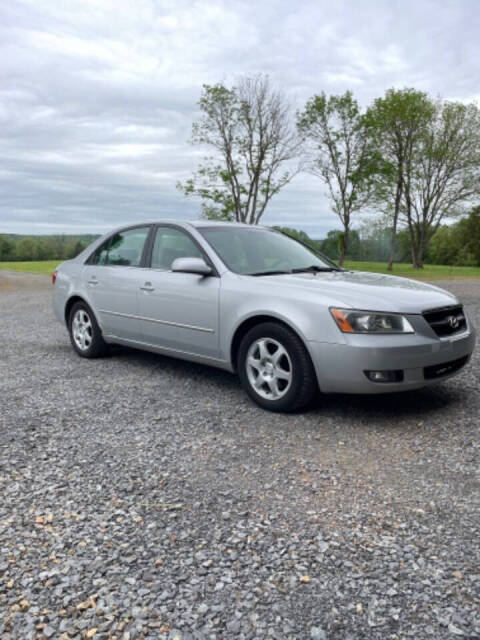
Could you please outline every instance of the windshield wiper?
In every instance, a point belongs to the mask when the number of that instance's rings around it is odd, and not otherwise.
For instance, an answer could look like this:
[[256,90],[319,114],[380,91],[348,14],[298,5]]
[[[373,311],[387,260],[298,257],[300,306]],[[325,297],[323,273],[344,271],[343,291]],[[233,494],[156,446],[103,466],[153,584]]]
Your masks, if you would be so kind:
[[326,266],[324,267],[316,265],[309,265],[311,266],[300,268],[295,268],[291,270],[291,274],[292,273],[313,272],[311,273],[324,272],[339,271],[342,269],[335,267],[330,267]]
[[294,268],[290,270],[271,270],[246,274],[252,276],[266,276],[275,275],[292,274],[308,272],[313,273],[324,272],[341,271],[342,269],[333,266],[331,267],[326,266],[324,267],[316,265],[311,265],[307,267],[298,268]]
[[290,270],[271,270],[267,271],[257,272],[245,274],[247,275],[252,276],[266,276],[275,275],[290,274],[293,272]]

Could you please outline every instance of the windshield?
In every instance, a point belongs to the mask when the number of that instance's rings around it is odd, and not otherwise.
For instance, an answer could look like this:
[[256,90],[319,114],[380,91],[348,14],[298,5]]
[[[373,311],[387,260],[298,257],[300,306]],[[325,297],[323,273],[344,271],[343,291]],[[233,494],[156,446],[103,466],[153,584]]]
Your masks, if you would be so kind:
[[272,230],[255,227],[250,228],[221,226],[221,227],[202,227],[198,229],[231,271],[246,275],[273,275],[277,273],[289,273],[303,271],[325,271],[338,269],[335,264],[308,247],[281,233]]

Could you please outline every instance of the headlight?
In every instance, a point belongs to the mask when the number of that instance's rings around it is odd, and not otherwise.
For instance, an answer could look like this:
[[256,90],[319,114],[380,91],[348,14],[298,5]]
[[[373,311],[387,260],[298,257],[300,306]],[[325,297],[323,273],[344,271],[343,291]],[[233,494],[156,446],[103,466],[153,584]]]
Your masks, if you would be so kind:
[[414,329],[409,322],[404,316],[397,314],[392,314],[332,308],[330,311],[338,326],[342,332],[349,333],[364,333],[368,334],[373,333],[387,334],[398,333],[414,333]]

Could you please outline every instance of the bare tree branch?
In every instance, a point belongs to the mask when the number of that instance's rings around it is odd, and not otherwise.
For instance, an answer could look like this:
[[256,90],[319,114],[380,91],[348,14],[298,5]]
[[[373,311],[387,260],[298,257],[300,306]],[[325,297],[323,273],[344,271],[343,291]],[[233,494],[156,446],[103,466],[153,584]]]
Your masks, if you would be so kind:
[[176,185],[187,195],[199,196],[202,200],[203,216],[234,220],[251,224],[258,224],[271,198],[290,182],[300,169],[300,164],[292,167],[292,163],[300,154],[301,140],[292,123],[292,110],[283,93],[271,86],[267,76],[260,75],[241,79],[236,87],[229,89],[220,84],[212,86],[205,85],[199,103],[202,114],[200,121],[193,124],[192,143],[213,146],[220,159],[207,160],[187,183]]

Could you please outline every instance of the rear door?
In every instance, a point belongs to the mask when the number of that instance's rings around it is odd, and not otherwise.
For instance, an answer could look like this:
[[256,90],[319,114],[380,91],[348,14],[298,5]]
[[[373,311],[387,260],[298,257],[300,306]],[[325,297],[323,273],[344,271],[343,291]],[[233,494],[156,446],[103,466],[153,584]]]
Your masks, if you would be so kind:
[[142,332],[138,315],[138,298],[142,267],[146,255],[147,241],[152,225],[145,225],[124,230],[115,234],[96,250],[89,260],[82,273],[84,284],[88,291],[90,300],[105,335],[118,337],[124,339],[137,341],[142,340]]
[[190,234],[183,229],[173,226],[163,225],[156,228],[152,243],[150,267],[141,269],[142,279],[139,297],[139,314],[141,318],[141,326],[145,342],[162,348],[216,358],[219,354],[219,301],[220,279],[217,275],[205,276],[195,274],[172,272],[171,265],[176,258],[185,257],[193,257],[202,258],[210,264],[209,259]]

